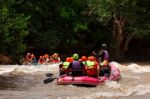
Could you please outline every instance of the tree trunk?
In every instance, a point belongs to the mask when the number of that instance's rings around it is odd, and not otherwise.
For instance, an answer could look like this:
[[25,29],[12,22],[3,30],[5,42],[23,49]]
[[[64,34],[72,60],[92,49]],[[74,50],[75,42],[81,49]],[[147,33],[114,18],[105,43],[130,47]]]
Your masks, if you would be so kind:
[[124,57],[125,51],[129,50],[128,49],[128,45],[131,39],[133,38],[134,34],[133,33],[129,33],[125,31],[127,30],[124,30],[125,24],[124,26],[125,22],[123,19],[121,19],[114,17],[113,24],[113,35],[116,46],[115,51],[116,55],[116,59],[122,60]]

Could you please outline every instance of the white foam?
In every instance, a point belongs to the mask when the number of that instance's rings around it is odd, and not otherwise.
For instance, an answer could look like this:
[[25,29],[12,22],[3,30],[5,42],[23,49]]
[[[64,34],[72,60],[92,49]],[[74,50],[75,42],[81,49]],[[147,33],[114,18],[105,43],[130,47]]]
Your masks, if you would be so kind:
[[4,66],[1,65],[0,68],[0,75],[4,73],[8,73],[13,71],[17,66],[16,65],[8,66],[10,65]]
[[104,97],[118,97],[123,96],[138,95],[142,95],[150,93],[150,84],[146,84],[144,85],[138,85],[134,87],[126,87],[120,86],[121,89],[120,92],[99,92],[93,93],[89,95],[79,97],[78,99],[85,99],[83,98],[88,99],[90,99]]
[[[8,73],[13,71],[18,72],[23,72],[28,73],[42,71],[50,71],[57,72],[58,70],[58,65],[60,64],[53,64],[49,65],[1,65],[0,68],[0,75],[4,73]],[[137,73],[150,72],[150,66],[141,66],[137,64],[133,63],[127,66],[124,66],[118,63],[113,61],[114,62],[110,62],[115,66],[121,70],[119,71],[124,71],[129,70],[129,71]]]
[[105,85],[111,88],[120,88],[121,86],[121,84],[116,81],[107,81],[106,80]]
[[131,64],[126,67],[133,72],[137,73],[150,72],[150,66],[142,66],[135,64]]
[[138,85],[136,89],[140,91],[137,92],[137,95],[143,95],[149,93],[150,93],[150,84],[146,85]]
[[59,68],[58,70],[59,64],[52,64],[50,65],[10,65],[0,66],[0,75],[2,75],[4,73],[9,73],[14,71],[17,72],[31,73],[34,72],[42,72],[46,71],[44,72],[49,71],[54,72],[58,72]]
[[129,70],[132,72],[139,73],[150,72],[150,66],[141,66],[137,64],[133,63],[130,64],[126,66],[124,65],[122,65],[118,63],[113,61],[113,62],[110,63],[115,65],[114,66],[120,69],[120,71],[124,71]]
[[132,74],[132,76],[124,74],[121,74],[121,78],[125,79],[127,78],[138,79],[142,79],[138,76],[133,76]]

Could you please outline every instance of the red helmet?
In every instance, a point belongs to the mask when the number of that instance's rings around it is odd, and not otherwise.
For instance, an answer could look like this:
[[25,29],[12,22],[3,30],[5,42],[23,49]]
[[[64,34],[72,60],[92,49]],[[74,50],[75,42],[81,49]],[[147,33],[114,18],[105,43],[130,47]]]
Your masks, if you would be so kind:
[[93,61],[95,61],[95,57],[94,56],[90,56],[89,55],[88,60]]
[[69,61],[69,57],[67,57],[65,61],[69,62],[67,61]]
[[31,54],[31,57],[34,58],[36,56],[33,54]]
[[47,54],[45,54],[44,57],[47,58],[50,56]]
[[82,61],[86,61],[87,59],[87,57],[86,56],[82,56],[81,59]]
[[66,59],[67,62],[72,62],[74,60],[72,58],[68,57]]

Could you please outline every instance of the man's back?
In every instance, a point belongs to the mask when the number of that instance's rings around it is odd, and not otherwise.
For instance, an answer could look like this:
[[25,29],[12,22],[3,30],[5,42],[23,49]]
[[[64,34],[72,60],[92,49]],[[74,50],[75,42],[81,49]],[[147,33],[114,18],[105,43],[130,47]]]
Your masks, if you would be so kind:
[[75,60],[71,63],[70,64],[68,68],[71,69],[72,73],[72,76],[79,76],[83,75],[83,71],[84,67],[83,63],[77,60]]

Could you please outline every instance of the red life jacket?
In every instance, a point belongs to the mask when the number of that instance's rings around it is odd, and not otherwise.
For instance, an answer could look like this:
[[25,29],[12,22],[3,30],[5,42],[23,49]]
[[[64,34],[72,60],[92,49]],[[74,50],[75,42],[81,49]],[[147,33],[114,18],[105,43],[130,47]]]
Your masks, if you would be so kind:
[[88,76],[92,76],[97,75],[97,66],[98,66],[97,62],[93,61],[85,61],[87,62],[86,65],[86,72]]

